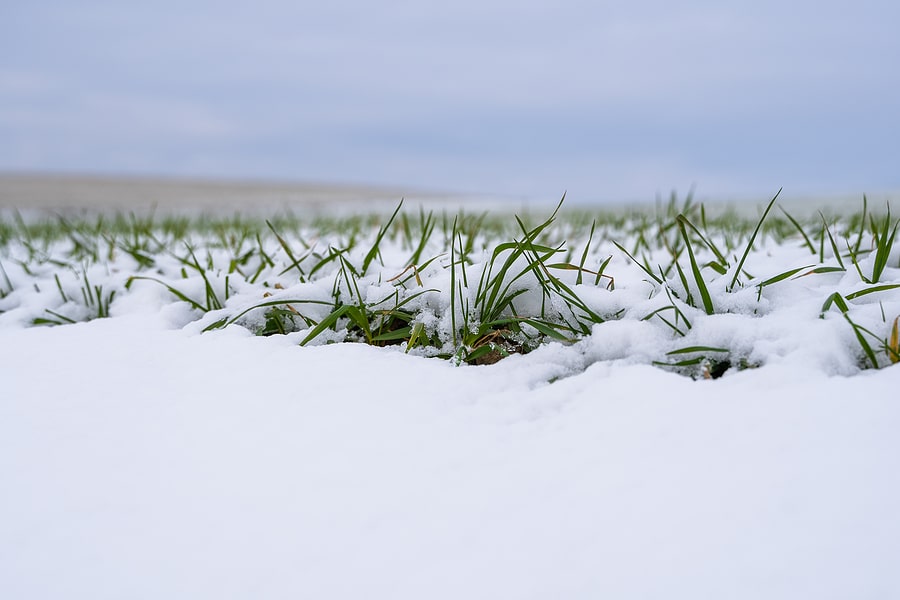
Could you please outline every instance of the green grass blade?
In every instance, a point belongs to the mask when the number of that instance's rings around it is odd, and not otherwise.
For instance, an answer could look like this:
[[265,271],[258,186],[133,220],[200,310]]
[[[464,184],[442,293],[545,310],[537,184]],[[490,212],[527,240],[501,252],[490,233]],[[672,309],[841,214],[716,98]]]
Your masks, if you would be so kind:
[[582,276],[584,267],[595,231],[596,223],[595,219],[592,223],[588,240],[585,245],[578,267],[578,274],[576,280],[576,285],[582,284]]
[[701,353],[727,353],[731,351],[727,348],[723,348],[704,346],[690,346],[678,349],[666,353],[667,356],[682,355],[680,354]]
[[301,346],[304,346],[315,338],[327,329],[334,327],[339,319],[345,315],[352,309],[357,308],[352,305],[342,305],[328,315],[317,324],[300,343]]
[[793,269],[772,277],[764,281],[757,285],[758,289],[757,302],[761,299],[762,290],[766,287],[792,277],[801,271],[809,268],[813,265],[809,265]]
[[800,234],[804,241],[804,245],[809,248],[810,252],[814,255],[816,254],[816,250],[813,244],[803,228],[796,219],[789,214],[783,207],[779,206],[779,208],[788,220]]
[[835,241],[828,226],[827,222],[823,214],[820,212],[820,217],[822,218],[824,231],[827,236],[835,258],[840,266],[840,267],[844,268],[845,266]]
[[686,219],[679,215],[678,222],[680,230],[688,252],[691,269],[705,312],[709,315],[714,314],[714,308],[711,297],[693,252],[692,246],[685,226]]
[[726,289],[732,291],[737,282],[746,260],[760,231],[763,224],[772,207],[775,203],[783,188],[780,188],[768,205],[765,210],[748,242],[743,254],[737,265],[733,278]]
[[652,271],[639,261],[621,245],[615,241],[611,242],[633,262],[639,267],[654,281],[661,286],[663,284],[663,280],[656,276]]
[[870,294],[900,288],[900,284],[885,284],[881,285],[878,285],[845,295],[846,300],[850,300]]
[[364,276],[367,272],[368,268],[372,262],[380,253],[380,245],[387,231],[401,209],[403,204],[402,198],[400,202],[386,223],[379,231],[371,248],[364,258],[363,264],[360,273]]

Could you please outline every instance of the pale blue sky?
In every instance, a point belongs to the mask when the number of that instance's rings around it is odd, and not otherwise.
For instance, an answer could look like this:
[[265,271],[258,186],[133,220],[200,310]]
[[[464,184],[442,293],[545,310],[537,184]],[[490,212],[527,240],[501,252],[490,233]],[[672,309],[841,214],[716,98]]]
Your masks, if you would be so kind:
[[822,2],[667,2],[659,0],[624,2],[464,0],[451,3],[338,1],[326,3],[273,0],[231,5],[227,2],[3,1],[0,5],[0,170],[37,170],[386,184],[534,197],[556,197],[565,190],[578,199],[647,199],[695,184],[703,195],[746,196],[770,194],[782,186],[791,194],[858,193],[900,189],[900,34],[900,5],[890,1]]

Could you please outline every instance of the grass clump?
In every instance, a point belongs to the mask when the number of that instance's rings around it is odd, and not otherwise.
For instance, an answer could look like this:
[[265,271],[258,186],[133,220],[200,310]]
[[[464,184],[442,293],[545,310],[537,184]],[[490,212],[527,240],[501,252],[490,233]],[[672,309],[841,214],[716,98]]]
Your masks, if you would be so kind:
[[[62,325],[109,316],[114,303],[123,296],[154,287],[172,301],[187,304],[205,331],[238,325],[264,336],[293,334],[300,345],[347,341],[400,348],[403,352],[449,359],[458,364],[491,364],[511,355],[528,352],[549,341],[573,345],[616,319],[633,319],[664,332],[667,345],[656,350],[654,364],[702,380],[758,364],[724,346],[704,344],[702,324],[728,315],[748,319],[762,319],[778,305],[810,302],[812,319],[848,327],[862,368],[881,368],[900,360],[897,321],[886,317],[900,313],[900,258],[894,248],[899,222],[890,213],[872,215],[864,198],[861,212],[834,218],[796,216],[776,207],[777,193],[756,218],[744,218],[732,211],[712,212],[689,196],[681,202],[675,197],[651,210],[611,213],[563,212],[564,198],[548,215],[454,214],[404,210],[402,201],[390,214],[310,219],[287,215],[259,221],[247,218],[161,218],[135,215],[26,222],[19,214],[0,222],[0,317],[38,325]],[[776,259],[772,252],[791,254],[791,263]]]

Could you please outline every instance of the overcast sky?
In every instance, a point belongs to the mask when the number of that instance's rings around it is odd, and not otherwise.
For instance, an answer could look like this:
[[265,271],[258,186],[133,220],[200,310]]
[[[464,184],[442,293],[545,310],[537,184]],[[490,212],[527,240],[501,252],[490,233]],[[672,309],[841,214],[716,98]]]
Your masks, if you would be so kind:
[[350,0],[229,2],[74,0],[56,2],[3,0],[0,4],[0,169],[243,178],[382,184],[533,197],[557,197],[565,190],[578,199],[647,199],[695,184],[702,195],[769,195],[782,186],[791,194],[854,193],[900,190],[900,4],[891,0],[842,2],[757,0],[744,2],[458,0],[444,3]]

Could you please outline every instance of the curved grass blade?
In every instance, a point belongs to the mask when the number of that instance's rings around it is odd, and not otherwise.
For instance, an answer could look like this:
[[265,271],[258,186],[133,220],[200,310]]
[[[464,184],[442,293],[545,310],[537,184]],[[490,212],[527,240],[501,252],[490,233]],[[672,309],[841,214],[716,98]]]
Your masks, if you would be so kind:
[[793,269],[772,277],[764,281],[757,285],[758,289],[757,301],[760,301],[763,288],[791,277],[803,270],[811,267],[812,265],[805,266]]
[[176,288],[161,280],[150,276],[130,276],[126,282],[125,286],[126,290],[130,289],[133,282],[139,280],[146,280],[155,282],[163,286],[171,293],[179,299],[187,303],[196,309],[207,313],[211,309],[192,299]]
[[845,295],[846,300],[850,300],[870,294],[900,288],[900,284],[886,284],[882,285],[878,285]]
[[645,265],[639,261],[621,245],[617,242],[613,240],[612,243],[621,251],[633,262],[639,267],[650,277],[658,284],[661,285],[663,284],[663,280],[658,277]]
[[733,277],[726,289],[732,291],[743,268],[743,266],[752,248],[756,238],[767,216],[780,194],[783,188],[781,187],[769,203],[750,238],[742,256],[738,263]]
[[714,308],[710,294],[702,275],[698,264],[694,255],[691,243],[685,227],[686,218],[679,214],[678,220],[678,224],[687,249],[691,266],[691,270],[701,298],[705,312],[709,315],[714,314]]
[[352,305],[342,305],[331,313],[317,324],[300,343],[301,346],[305,346],[309,342],[315,338],[327,329],[333,327],[340,318],[356,307]]
[[779,206],[779,208],[784,215],[800,234],[804,240],[804,244],[810,251],[814,256],[816,253],[815,247],[806,233],[803,228],[796,219],[787,212],[783,207]]
[[666,356],[670,356],[694,353],[707,353],[711,352],[716,353],[727,353],[731,351],[727,348],[723,348],[704,346],[690,346],[678,349],[666,353]]
[[242,317],[248,313],[256,309],[283,305],[298,304],[314,304],[332,306],[332,302],[316,300],[287,298],[285,299],[271,300],[256,304],[243,310],[232,317],[219,320],[208,326],[203,330],[204,332],[213,330],[233,324]]
[[371,262],[380,254],[380,245],[387,231],[401,209],[403,204],[402,198],[396,209],[383,227],[379,231],[371,248],[364,259],[360,273],[364,276]]

